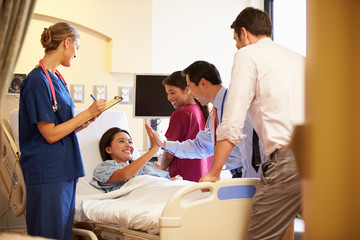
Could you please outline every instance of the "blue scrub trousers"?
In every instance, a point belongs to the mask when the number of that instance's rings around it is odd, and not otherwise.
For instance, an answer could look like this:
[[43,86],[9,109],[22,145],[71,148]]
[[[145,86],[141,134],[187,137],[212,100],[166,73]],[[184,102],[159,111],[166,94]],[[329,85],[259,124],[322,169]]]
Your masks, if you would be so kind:
[[29,235],[65,240],[70,240],[72,231],[75,209],[75,196],[77,179],[64,182],[44,184],[28,185],[26,191],[27,196],[26,203],[27,204],[26,211],[26,216],[27,230]]

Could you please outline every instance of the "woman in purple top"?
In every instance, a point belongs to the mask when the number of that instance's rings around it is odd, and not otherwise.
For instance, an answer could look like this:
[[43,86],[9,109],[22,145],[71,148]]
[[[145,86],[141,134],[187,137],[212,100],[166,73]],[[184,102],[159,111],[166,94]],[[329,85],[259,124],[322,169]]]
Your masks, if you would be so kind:
[[[171,114],[169,126],[165,135],[169,141],[184,141],[188,139],[194,139],[199,131],[204,130],[209,111],[207,106],[201,106],[199,102],[191,96],[189,86],[188,88],[185,76],[179,71],[173,73],[163,81],[168,98],[168,99],[176,110]],[[168,169],[170,177],[178,175],[182,176],[184,180],[197,181],[211,169],[212,157],[200,159],[184,159],[178,158],[165,150],[160,163],[161,169]]]

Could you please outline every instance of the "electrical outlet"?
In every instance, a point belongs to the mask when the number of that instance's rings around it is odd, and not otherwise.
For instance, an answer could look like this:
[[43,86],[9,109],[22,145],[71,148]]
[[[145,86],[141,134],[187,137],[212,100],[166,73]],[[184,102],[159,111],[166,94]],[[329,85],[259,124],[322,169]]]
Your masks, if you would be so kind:
[[104,85],[96,85],[95,87],[94,85],[94,89],[93,93],[95,98],[98,99],[107,99],[107,87]]
[[71,85],[71,90],[73,101],[77,103],[83,103],[84,101],[84,85]]
[[132,87],[120,87],[119,90],[119,96],[120,96],[124,99],[119,103],[126,104],[130,104],[131,102],[132,91]]

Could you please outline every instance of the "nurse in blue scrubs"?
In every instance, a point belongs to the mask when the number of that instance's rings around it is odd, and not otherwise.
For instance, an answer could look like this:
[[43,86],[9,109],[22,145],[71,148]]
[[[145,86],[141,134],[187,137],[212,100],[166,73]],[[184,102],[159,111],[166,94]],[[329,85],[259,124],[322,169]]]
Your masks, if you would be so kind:
[[64,79],[57,70],[58,66],[70,67],[72,60],[75,58],[80,45],[80,36],[77,30],[69,24],[61,22],[44,29],[40,40],[45,50],[44,58],[39,61],[39,65],[30,72],[21,84],[19,115],[19,128],[21,159],[21,165],[25,179],[27,200],[26,205],[26,218],[28,234],[38,236],[57,239],[71,239],[71,235],[74,215],[75,195],[77,179],[85,175],[76,133],[88,126],[105,107],[105,100],[95,101],[90,107],[74,117],[74,105]]

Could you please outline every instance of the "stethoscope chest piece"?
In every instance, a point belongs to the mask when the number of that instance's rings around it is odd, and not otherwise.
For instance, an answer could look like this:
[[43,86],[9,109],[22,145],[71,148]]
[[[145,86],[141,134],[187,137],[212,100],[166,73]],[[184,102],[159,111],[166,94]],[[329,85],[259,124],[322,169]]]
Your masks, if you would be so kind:
[[53,111],[55,112],[59,110],[60,108],[55,102],[52,106]]

